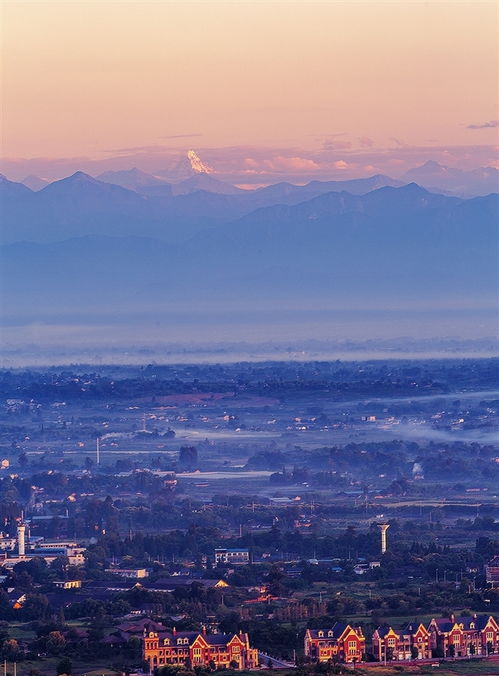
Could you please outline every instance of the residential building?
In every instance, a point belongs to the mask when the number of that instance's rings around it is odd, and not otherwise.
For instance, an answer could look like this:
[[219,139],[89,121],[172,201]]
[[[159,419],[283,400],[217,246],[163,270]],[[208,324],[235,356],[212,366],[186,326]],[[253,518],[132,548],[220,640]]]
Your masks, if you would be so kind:
[[326,662],[330,660],[342,662],[362,662],[365,651],[365,639],[360,627],[353,628],[350,624],[335,622],[332,627],[324,629],[307,629],[305,634],[304,645],[304,652],[305,656],[312,660],[320,662]]
[[112,567],[105,570],[106,573],[111,573],[117,576],[125,578],[134,579],[140,579],[145,578],[149,576],[149,571],[145,568],[132,568],[128,569]]
[[414,622],[416,623],[409,623],[404,630],[411,636],[411,657],[414,659],[428,659],[432,657],[432,654],[430,644],[430,633],[427,628],[421,623]]
[[215,550],[215,564],[249,564],[250,562],[249,549],[233,549],[219,548]]
[[432,619],[428,626],[430,634],[430,643],[434,656],[455,657],[462,657],[470,655],[486,655],[499,652],[499,625],[492,615],[476,615],[456,617],[452,615],[448,618]]
[[374,656],[377,661],[384,661],[418,659],[426,659],[431,657],[431,651],[429,645],[429,638],[430,634],[423,624],[409,624],[404,629],[396,630],[389,626],[382,627],[378,627],[372,635],[372,651]]
[[489,561],[485,567],[486,582],[491,585],[492,588],[499,587],[499,555],[497,555],[490,561]]
[[149,664],[150,670],[163,665],[182,666],[214,666],[218,669],[228,668],[241,669],[252,669],[258,667],[258,651],[250,646],[248,634],[208,634],[205,630],[198,632],[161,631],[156,628],[150,630],[146,625],[143,632],[143,659]]
[[79,579],[74,579],[70,580],[55,581],[53,582],[54,586],[59,589],[78,589],[82,587],[82,581]]

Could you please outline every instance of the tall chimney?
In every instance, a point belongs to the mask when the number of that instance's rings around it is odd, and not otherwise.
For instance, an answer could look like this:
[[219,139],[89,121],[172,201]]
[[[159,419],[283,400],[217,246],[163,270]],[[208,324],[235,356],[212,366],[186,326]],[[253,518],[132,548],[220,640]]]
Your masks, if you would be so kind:
[[381,533],[381,553],[383,554],[386,552],[387,548],[387,531],[389,527],[389,524],[378,524],[378,528],[380,529]]
[[17,527],[17,533],[18,555],[20,557],[25,557],[25,532],[26,526],[22,524]]

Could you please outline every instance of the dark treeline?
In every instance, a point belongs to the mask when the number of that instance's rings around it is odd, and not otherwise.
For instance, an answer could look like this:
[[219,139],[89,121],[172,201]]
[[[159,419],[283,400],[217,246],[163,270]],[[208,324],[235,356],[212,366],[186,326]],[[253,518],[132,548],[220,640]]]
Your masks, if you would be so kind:
[[151,401],[156,396],[181,393],[218,392],[247,393],[285,397],[294,393],[308,392],[334,394],[341,398],[357,395],[380,396],[397,396],[447,393],[463,385],[480,388],[497,387],[495,376],[497,361],[493,359],[469,360],[422,360],[416,364],[408,360],[404,361],[273,363],[254,364],[165,366],[151,365],[143,367],[104,367],[86,372],[66,370],[33,371],[29,370],[0,370],[0,397],[32,398],[41,401],[54,398],[85,400],[144,397]]

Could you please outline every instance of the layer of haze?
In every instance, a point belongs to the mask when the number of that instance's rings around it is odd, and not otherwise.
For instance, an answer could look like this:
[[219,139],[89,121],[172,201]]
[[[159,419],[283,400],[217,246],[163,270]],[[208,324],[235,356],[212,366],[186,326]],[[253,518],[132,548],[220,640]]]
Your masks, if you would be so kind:
[[494,144],[497,129],[486,124],[497,116],[497,4],[493,2],[208,2],[43,2],[3,2],[3,120],[2,153],[7,158],[101,157],[125,148],[167,146],[224,147],[245,144],[254,146],[313,147],[338,134],[363,140],[360,144],[439,145]]
[[[395,177],[429,159],[466,170],[491,166],[497,161],[499,82],[497,52],[498,4],[494,2],[449,2],[414,0],[358,2],[259,0],[157,2],[6,0],[2,2],[2,172],[15,181],[33,173],[53,180],[82,169],[95,176],[108,169],[125,169],[135,166],[154,173],[166,168],[167,160],[194,147],[222,179],[255,186],[285,180],[305,183],[314,178],[343,178],[385,173]],[[338,308],[329,310],[318,301],[317,315],[308,313],[289,292],[296,309],[268,306],[255,313],[252,303],[217,314],[213,307],[179,316],[167,305],[156,316],[132,316],[133,293],[126,308],[113,307],[109,317],[59,316],[55,301],[52,316],[37,317],[38,308],[19,324],[3,316],[4,366],[81,361],[221,360],[239,358],[342,358],[366,356],[496,354],[497,317],[478,293],[464,309],[463,292],[436,287],[434,297],[418,293],[430,283],[424,277],[399,290],[401,313],[377,306],[368,287],[363,294],[340,296]],[[488,219],[477,201],[477,227]],[[75,313],[84,314],[75,285]],[[279,261],[269,261],[277,265],[273,278],[281,283]],[[423,306],[407,302],[413,291]],[[348,275],[341,288],[355,287]],[[256,290],[253,301],[259,306],[262,293]],[[315,292],[302,303],[309,306],[316,298]],[[445,270],[448,258],[433,266]]]

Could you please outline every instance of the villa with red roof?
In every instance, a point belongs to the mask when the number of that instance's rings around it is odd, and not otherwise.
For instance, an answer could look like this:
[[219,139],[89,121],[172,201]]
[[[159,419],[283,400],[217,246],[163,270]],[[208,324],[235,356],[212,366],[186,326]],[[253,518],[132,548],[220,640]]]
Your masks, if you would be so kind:
[[248,634],[244,633],[234,634],[224,634],[220,633],[208,634],[203,630],[202,632],[190,631],[178,632],[174,629],[169,631],[144,627],[143,638],[143,658],[149,665],[151,669],[165,665],[180,666],[212,666],[217,668],[252,669],[258,667],[258,651],[250,646]]
[[320,662],[334,661],[356,663],[362,661],[365,651],[365,639],[360,627],[353,628],[351,625],[339,622],[335,622],[332,627],[324,629],[307,629],[304,641],[304,652],[305,656],[312,660]]
[[456,617],[452,615],[448,618],[432,619],[428,626],[430,634],[430,645],[435,655],[439,654],[445,657],[461,657],[469,655],[486,655],[499,652],[499,625],[492,615],[476,615]]
[[426,659],[431,657],[431,650],[429,644],[430,633],[423,624],[414,623],[406,625],[403,629],[396,630],[389,626],[379,627],[375,630],[372,636],[372,651],[376,660],[381,661],[420,659]]

